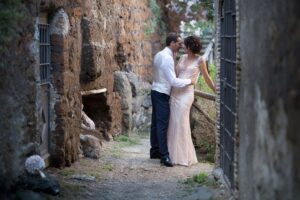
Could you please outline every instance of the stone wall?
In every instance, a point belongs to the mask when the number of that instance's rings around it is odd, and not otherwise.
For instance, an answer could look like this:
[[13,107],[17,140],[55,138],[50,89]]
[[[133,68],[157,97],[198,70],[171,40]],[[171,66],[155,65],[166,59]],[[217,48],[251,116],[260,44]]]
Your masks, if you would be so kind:
[[300,199],[300,137],[299,133],[300,111],[300,81],[299,54],[300,30],[299,26],[300,14],[300,3],[296,0],[286,2],[269,0],[263,1],[255,0],[251,1],[239,0],[238,5],[240,9],[240,44],[241,66],[241,81],[239,111],[239,127],[240,131],[239,154],[239,199]]
[[[52,51],[52,65],[51,78],[53,85],[51,99],[53,120],[51,138],[51,152],[52,162],[57,166],[69,165],[78,158],[78,148],[79,144],[81,99],[80,91],[107,88],[106,93],[100,98],[97,107],[104,111],[103,113],[98,112],[90,114],[96,116],[96,127],[101,131],[112,135],[131,132],[132,129],[136,129],[136,124],[140,124],[141,117],[150,112],[147,106],[145,107],[141,104],[149,98],[149,83],[151,79],[152,47],[158,37],[154,34],[146,37],[144,33],[145,22],[152,14],[148,7],[148,1],[120,1],[116,0],[98,1],[91,0],[87,1],[64,2],[54,1],[41,1],[41,11],[50,14],[51,39]],[[118,71],[129,73],[139,81],[133,83],[126,74],[126,80],[118,79],[113,75]],[[138,85],[138,91],[148,90],[148,92],[135,95],[133,91],[134,84]],[[116,90],[115,84],[117,84],[127,86],[120,91]],[[148,114],[146,118],[142,118],[143,122],[150,121]],[[125,109],[121,106],[126,103],[131,105]],[[129,99],[123,98],[123,91],[127,91],[126,95]],[[139,101],[133,98],[138,95]],[[141,108],[133,110],[137,106]],[[126,81],[131,83],[126,85]],[[89,106],[93,106],[90,101]]]
[[[36,19],[35,29],[37,29],[40,15],[46,15],[50,28],[51,58],[50,81],[51,86],[50,89],[50,131],[49,135],[50,139],[49,154],[50,152],[50,164],[54,166],[62,166],[69,165],[73,162],[78,159],[81,109],[81,100],[79,79],[81,59],[81,26],[82,4],[80,0],[76,1],[43,0],[39,1],[34,1],[35,6],[39,10],[31,12],[36,14]],[[36,97],[36,111],[39,111],[40,98],[38,94]],[[36,130],[39,132],[39,123]],[[39,72],[36,78],[39,79]],[[39,88],[36,92],[39,93]],[[36,48],[38,49],[38,43]]]
[[[152,56],[160,47],[160,38],[157,34],[145,35],[145,22],[153,15],[150,10],[147,0],[134,0],[126,1],[116,0],[94,1],[90,0],[83,3],[83,17],[81,25],[83,32],[82,51],[81,76],[81,89],[86,90],[106,88],[106,102],[100,103],[109,107],[109,112],[103,114],[107,115],[105,123],[106,127],[106,131],[113,135],[122,133],[126,134],[136,127],[140,120],[140,116],[145,112],[142,105],[143,101],[148,98],[148,94],[150,91],[149,86],[148,82],[152,80]],[[149,90],[148,92],[140,92],[136,95],[134,90],[137,85],[139,91],[143,91]],[[132,74],[129,78],[126,74]],[[131,76],[136,78],[130,80]],[[138,95],[138,100],[134,97]],[[122,110],[122,115],[119,114]]]
[[[9,52],[1,53],[0,84],[0,99],[1,105],[6,105],[1,109],[0,136],[0,188],[8,188],[11,184],[10,180],[15,181],[18,175],[24,173],[24,159],[30,155],[40,153],[40,139],[42,120],[38,117],[41,106],[40,78],[39,69],[39,35],[38,31],[39,17],[41,13],[48,15],[48,21],[50,25],[51,43],[51,70],[50,105],[51,109],[50,128],[50,143],[51,165],[59,167],[67,166],[78,159],[81,116],[82,91],[94,89],[107,88],[107,92],[99,97],[105,113],[99,119],[105,119],[104,130],[112,135],[130,131],[146,130],[149,125],[151,110],[149,109],[151,105],[149,98],[151,75],[152,56],[160,47],[160,36],[156,33],[145,36],[145,22],[153,15],[148,7],[148,1],[133,0],[129,1],[113,0],[98,1],[94,0],[82,1],[40,0],[42,1],[28,1],[19,5],[24,16],[13,28],[13,33],[10,40],[0,46],[10,48]],[[116,81],[119,73],[123,78],[118,84],[127,88],[118,91]],[[128,100],[128,108],[122,107],[124,100]],[[122,96],[123,91],[127,91],[127,99]]]
[[51,78],[53,86],[53,90],[51,94],[52,111],[53,121],[51,133],[51,163],[56,166],[72,165],[70,164],[78,159],[79,141],[81,118],[81,101],[79,77],[80,73],[81,56],[81,39],[82,37],[80,29],[81,25],[81,6],[80,2],[74,2],[71,8],[70,4],[66,3],[61,8],[55,1],[51,1],[52,7],[43,7],[44,12],[51,8],[57,8],[52,12],[49,24],[50,22],[51,45],[51,59],[52,63],[51,74]]
[[[39,138],[36,131],[37,122],[35,114],[35,105],[37,93],[35,69],[36,63],[35,55],[36,51],[31,47],[35,45],[33,41],[34,35],[34,25],[35,17],[33,14],[37,12],[34,4],[30,0],[24,5],[14,5],[15,13],[13,8],[10,12],[12,17],[17,13],[21,15],[21,19],[9,24],[1,24],[1,26],[5,26],[9,29],[15,30],[6,38],[3,44],[1,41],[0,64],[0,105],[1,103],[0,115],[0,198],[14,182],[19,174],[23,172],[24,168],[24,158],[33,153],[38,153],[38,146]],[[0,3],[0,10],[4,10],[2,2]]]

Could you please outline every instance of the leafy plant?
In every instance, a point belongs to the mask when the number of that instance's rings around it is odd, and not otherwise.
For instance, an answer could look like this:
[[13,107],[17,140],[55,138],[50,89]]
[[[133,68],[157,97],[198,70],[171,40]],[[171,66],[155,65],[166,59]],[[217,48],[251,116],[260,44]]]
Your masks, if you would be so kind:
[[126,135],[118,135],[120,136],[116,136],[114,137],[114,141],[121,143],[118,145],[122,147],[126,146],[129,146],[138,144],[138,142],[139,142],[137,138],[125,136]]
[[[208,35],[212,33],[214,28],[214,1],[212,0],[173,0],[165,6],[172,12],[183,15],[185,16],[185,20],[180,22],[180,29],[181,35],[183,38],[188,36],[191,35],[195,35],[199,37],[202,37]],[[201,13],[200,17],[199,13]]]
[[198,175],[194,175],[193,177],[193,181],[197,183],[202,184],[206,182],[208,177],[206,173],[204,172],[199,173]]
[[166,6],[168,7],[170,11],[174,12],[179,13],[184,11],[187,16],[189,17],[197,15],[201,10],[205,10],[206,12],[205,16],[206,20],[212,22],[214,18],[214,0],[173,0]]
[[182,37],[186,37],[190,35],[195,35],[199,37],[202,37],[208,35],[212,33],[214,28],[213,23],[204,21],[200,21],[192,20],[188,22],[185,22],[181,21],[180,28],[181,35]]
[[191,185],[199,184],[200,185],[212,186],[216,185],[216,184],[215,180],[214,180],[210,178],[209,177],[205,172],[200,172],[199,174],[192,176],[194,177],[189,178],[184,181],[184,184]]
[[215,146],[213,144],[206,142],[204,142],[203,147],[206,151],[207,152],[205,158],[205,160],[212,163],[214,162]]
[[158,31],[159,34],[163,36],[163,39],[166,33],[166,26],[162,19],[161,14],[161,10],[159,6],[157,4],[156,0],[150,0],[149,3],[150,8],[154,16],[152,17],[148,23],[145,23],[145,31],[144,33],[147,37],[156,31]]
[[18,28],[24,19],[23,8],[23,6],[21,0],[2,0],[0,3],[0,25],[1,23],[0,30],[0,53],[3,53],[8,52],[8,47],[5,45],[13,40],[13,36],[15,36],[18,29]]
[[207,12],[206,17],[208,21],[212,22],[214,19],[214,1],[212,0],[202,0],[202,4],[205,9]]
[[[209,87],[206,83],[203,77],[204,76],[200,76],[197,83],[196,87],[202,91],[209,93],[214,94],[214,93]],[[208,68],[209,74],[213,81],[217,80],[216,79],[216,66],[214,64],[210,64]]]
[[214,162],[214,153],[207,153],[206,156],[205,160],[212,163]]

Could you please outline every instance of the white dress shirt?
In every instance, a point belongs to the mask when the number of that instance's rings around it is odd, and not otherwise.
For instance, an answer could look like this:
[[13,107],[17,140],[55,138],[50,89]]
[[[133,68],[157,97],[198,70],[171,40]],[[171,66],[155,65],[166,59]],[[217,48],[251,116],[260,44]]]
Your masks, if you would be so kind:
[[171,91],[171,87],[184,87],[192,83],[190,79],[184,79],[176,78],[176,76],[174,68],[174,63],[173,54],[171,49],[167,47],[166,47],[161,51],[159,52],[155,55],[153,63],[154,71],[154,79],[152,85],[152,90],[169,95]]

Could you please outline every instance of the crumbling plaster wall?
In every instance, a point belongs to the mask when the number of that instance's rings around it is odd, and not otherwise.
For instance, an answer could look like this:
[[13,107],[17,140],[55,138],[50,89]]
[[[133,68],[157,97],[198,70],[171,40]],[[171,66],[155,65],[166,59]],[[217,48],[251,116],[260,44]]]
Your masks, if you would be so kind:
[[300,86],[299,53],[300,31],[299,20],[300,6],[299,1],[293,0],[288,2],[267,0],[263,1],[255,0],[251,1],[239,0],[238,4],[240,8],[240,29],[241,79],[239,114],[240,121],[239,163],[239,193],[240,199],[300,199],[300,156],[300,138],[299,134],[300,108],[300,95],[299,90]]

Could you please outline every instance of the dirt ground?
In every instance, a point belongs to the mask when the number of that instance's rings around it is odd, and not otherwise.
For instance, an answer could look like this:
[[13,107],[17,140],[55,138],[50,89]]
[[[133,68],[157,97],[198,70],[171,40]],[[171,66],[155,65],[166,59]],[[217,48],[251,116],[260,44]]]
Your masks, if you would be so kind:
[[[225,188],[214,181],[211,175],[214,165],[210,163],[199,163],[190,167],[179,166],[175,166],[171,168],[161,165],[159,159],[149,159],[149,136],[136,136],[128,141],[112,141],[104,144],[101,158],[97,160],[82,158],[70,167],[62,169],[49,168],[47,173],[57,177],[61,186],[61,191],[59,195],[55,196],[45,195],[46,199],[83,199],[88,200],[93,199],[116,200],[120,199],[125,200],[137,200],[141,199],[145,200],[156,199],[163,200],[172,199],[203,200],[209,200],[213,199],[218,200],[229,199]],[[192,180],[192,176],[199,175],[200,171],[208,177],[206,183],[200,184]]]

